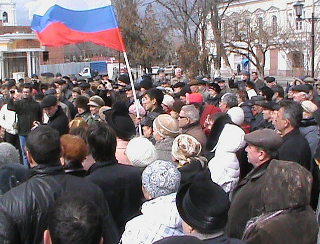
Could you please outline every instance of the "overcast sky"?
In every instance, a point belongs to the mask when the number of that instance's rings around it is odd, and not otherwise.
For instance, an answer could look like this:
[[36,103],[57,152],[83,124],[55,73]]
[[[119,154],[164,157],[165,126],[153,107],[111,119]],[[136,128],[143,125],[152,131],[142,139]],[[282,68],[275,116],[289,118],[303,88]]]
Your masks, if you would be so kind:
[[31,1],[29,0],[14,0],[15,4],[16,2],[16,7],[17,23],[20,27],[20,25],[23,26],[30,25],[31,20],[30,22],[28,15],[28,9],[24,6],[26,2]]

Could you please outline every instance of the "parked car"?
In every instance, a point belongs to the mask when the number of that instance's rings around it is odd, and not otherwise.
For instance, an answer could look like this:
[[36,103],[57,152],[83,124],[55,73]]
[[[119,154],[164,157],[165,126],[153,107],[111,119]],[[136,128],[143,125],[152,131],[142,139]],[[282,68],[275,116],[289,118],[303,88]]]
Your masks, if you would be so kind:
[[165,74],[174,74],[175,67],[176,68],[178,67],[175,65],[168,65],[170,66],[166,66],[164,69]]

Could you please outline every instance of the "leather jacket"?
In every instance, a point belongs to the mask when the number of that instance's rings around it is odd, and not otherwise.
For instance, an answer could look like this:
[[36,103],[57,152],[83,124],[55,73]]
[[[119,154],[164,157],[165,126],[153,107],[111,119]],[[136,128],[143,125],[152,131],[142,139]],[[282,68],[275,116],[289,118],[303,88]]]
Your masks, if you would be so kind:
[[[41,243],[44,231],[47,227],[47,223],[48,213],[54,201],[63,195],[70,193],[84,195],[93,200],[102,211],[104,215],[104,230],[107,230],[102,237],[107,238],[104,243],[117,243],[118,236],[114,221],[110,217],[108,205],[104,198],[102,191],[94,184],[82,178],[65,174],[61,166],[54,166],[38,165],[31,169],[32,173],[31,177],[24,183],[12,189],[0,198],[0,243],[6,244],[11,243]],[[111,231],[112,233],[105,234]]]

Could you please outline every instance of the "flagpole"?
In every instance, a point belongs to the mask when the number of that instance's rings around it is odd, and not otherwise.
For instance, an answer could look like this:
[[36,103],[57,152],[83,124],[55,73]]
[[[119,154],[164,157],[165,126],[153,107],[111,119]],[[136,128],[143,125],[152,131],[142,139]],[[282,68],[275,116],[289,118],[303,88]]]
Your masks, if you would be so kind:
[[[131,70],[127,56],[126,52],[123,52],[124,57],[126,65],[128,72],[131,85],[133,93],[134,98],[134,102],[136,110],[136,115],[138,119],[141,118],[140,116],[138,102],[139,104],[139,100],[137,98],[136,91],[135,89],[132,75]],[[142,132],[141,125],[139,122],[138,126],[139,136],[142,137]]]

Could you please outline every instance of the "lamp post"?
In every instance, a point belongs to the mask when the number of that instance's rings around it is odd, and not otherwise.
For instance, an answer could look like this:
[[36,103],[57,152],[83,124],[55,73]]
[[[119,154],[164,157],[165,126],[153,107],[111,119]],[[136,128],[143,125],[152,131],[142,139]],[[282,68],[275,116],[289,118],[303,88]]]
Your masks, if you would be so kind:
[[293,5],[294,8],[296,13],[297,19],[295,20],[299,21],[306,20],[310,21],[311,25],[311,75],[314,79],[315,63],[315,21],[317,21],[320,19],[314,17],[314,13],[315,7],[314,0],[312,2],[312,11],[311,18],[301,18],[304,5],[299,1]]

